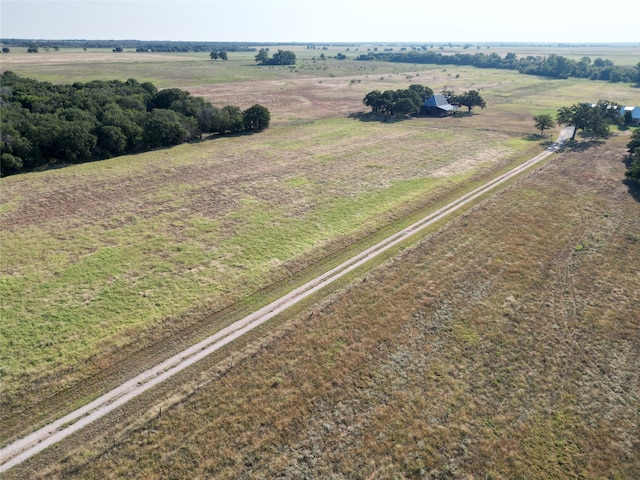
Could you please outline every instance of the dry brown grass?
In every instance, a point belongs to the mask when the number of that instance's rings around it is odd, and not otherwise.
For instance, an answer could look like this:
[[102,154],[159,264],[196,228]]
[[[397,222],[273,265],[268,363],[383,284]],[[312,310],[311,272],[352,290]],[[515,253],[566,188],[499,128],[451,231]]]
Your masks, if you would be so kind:
[[212,361],[199,378],[218,378],[201,387],[184,402],[122,438],[113,420],[108,434],[117,444],[92,450],[89,442],[62,463],[67,448],[63,444],[22,465],[6,478],[29,476],[84,478],[497,478],[634,478],[640,471],[640,374],[640,312],[636,300],[640,295],[640,224],[639,205],[622,182],[624,137],[577,153],[566,153],[537,173],[491,199],[330,299],[282,327],[279,336],[220,376],[220,366]]

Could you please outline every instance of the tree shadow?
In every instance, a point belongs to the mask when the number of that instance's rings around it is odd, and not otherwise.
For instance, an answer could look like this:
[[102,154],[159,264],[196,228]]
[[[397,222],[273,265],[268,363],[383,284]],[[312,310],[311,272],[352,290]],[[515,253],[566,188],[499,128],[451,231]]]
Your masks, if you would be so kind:
[[549,135],[550,136],[538,134],[530,134],[522,138],[528,142],[538,142],[541,147],[545,148],[549,147],[555,143],[553,136]]
[[[637,179],[629,177],[624,179],[622,183],[627,186],[629,192],[632,197],[638,202],[640,202],[640,179]],[[631,166],[632,160],[632,155],[628,154],[623,157],[622,162],[628,170]]]
[[362,112],[356,112],[350,113],[348,114],[348,118],[361,121],[363,122],[367,122],[380,121],[380,116],[376,115],[372,112],[364,112],[360,111]]
[[544,140],[545,137],[543,137],[539,134],[530,134],[523,138],[526,141],[537,141]]
[[567,140],[562,148],[574,152],[583,152],[595,147],[599,146],[605,143],[604,140],[597,139],[593,139],[589,140],[582,141],[572,140]]
[[640,180],[631,179],[627,177],[622,183],[627,186],[629,193],[636,201],[640,203]]
[[409,116],[401,117],[390,115],[379,115],[372,112],[356,112],[348,114],[348,118],[349,118],[363,122],[393,123],[400,122],[414,118],[416,116]]
[[202,138],[194,140],[188,143],[198,143],[202,142],[213,141],[224,138],[232,138],[243,137],[252,135],[264,132],[265,128],[261,130],[245,130],[236,132],[232,132],[216,133],[217,132],[203,134]]
[[478,115],[478,113],[476,112],[470,111],[466,111],[456,110],[452,115],[452,116],[457,118],[464,117],[468,117]]

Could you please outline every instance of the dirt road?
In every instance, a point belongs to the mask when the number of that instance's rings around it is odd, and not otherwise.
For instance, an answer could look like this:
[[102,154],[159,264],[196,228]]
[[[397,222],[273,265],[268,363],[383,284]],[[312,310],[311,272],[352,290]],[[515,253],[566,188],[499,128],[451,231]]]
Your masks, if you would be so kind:
[[[135,377],[84,406],[0,450],[0,473],[5,471],[69,436],[149,389],[188,367],[277,315],[293,305],[361,266],[371,259],[391,248],[423,229],[442,219],[481,196],[488,193],[503,183],[532,167],[552,154],[557,148],[549,149],[506,173],[497,177],[357,255],[326,273],[310,281],[270,304],[227,327],[213,335]],[[555,146],[561,145],[572,134],[572,126],[562,131]]]

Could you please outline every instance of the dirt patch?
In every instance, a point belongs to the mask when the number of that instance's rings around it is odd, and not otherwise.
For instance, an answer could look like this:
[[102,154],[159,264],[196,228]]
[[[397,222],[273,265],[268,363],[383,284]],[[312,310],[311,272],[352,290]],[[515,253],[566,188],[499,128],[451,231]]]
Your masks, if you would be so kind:
[[445,177],[462,174],[471,170],[473,170],[482,165],[494,163],[497,159],[504,158],[508,152],[507,149],[501,148],[500,149],[490,150],[485,150],[479,154],[471,155],[467,158],[461,159],[446,166],[433,171],[432,176],[437,178],[441,177]]
[[361,88],[354,88],[348,79],[314,79],[299,79],[239,82],[233,84],[207,85],[186,88],[194,95],[203,97],[214,105],[221,107],[230,104],[238,106],[245,109],[254,104],[258,103],[268,108],[271,113],[274,125],[296,121],[304,122],[319,119],[346,116],[352,113],[366,110],[362,102],[365,94]]

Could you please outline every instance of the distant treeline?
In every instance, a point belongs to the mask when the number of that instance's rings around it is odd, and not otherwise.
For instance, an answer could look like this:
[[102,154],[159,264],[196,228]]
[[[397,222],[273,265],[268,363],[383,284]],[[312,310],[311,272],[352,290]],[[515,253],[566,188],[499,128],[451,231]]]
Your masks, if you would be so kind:
[[223,50],[227,52],[256,51],[255,44],[240,42],[199,42],[177,41],[152,41],[130,40],[44,40],[22,39],[3,39],[0,42],[3,46],[37,49],[84,48],[84,49],[95,48],[122,49],[133,49],[137,51],[164,52],[206,52]]
[[2,176],[48,165],[96,160],[178,144],[201,138],[203,133],[216,133],[220,134],[262,130],[269,127],[270,113],[266,108],[257,104],[243,111],[235,106],[216,107],[202,98],[193,96],[188,92],[174,88],[159,91],[150,81],[141,83],[134,79],[105,81],[77,82],[71,85],[57,85],[22,77],[8,71],[1,75],[0,106],[1,127],[0,164]]
[[564,79],[571,77],[584,78],[614,82],[623,82],[640,84],[640,62],[636,67],[616,66],[609,60],[598,58],[592,61],[590,57],[583,57],[577,61],[558,55],[518,57],[515,53],[508,53],[503,57],[494,52],[490,54],[480,53],[466,53],[444,54],[432,50],[426,51],[413,51],[404,52],[369,52],[358,56],[356,60],[367,61],[373,60],[404,63],[450,65],[466,65],[481,68],[489,68],[515,70],[525,74]]

